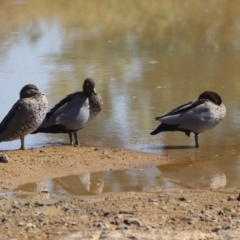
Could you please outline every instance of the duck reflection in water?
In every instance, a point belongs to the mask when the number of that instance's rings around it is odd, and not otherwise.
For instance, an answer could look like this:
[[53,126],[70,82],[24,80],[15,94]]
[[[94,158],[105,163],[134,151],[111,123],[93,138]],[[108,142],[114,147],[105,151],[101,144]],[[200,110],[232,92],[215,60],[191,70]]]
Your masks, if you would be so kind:
[[58,178],[53,179],[53,188],[55,188],[54,192],[56,192],[59,187],[64,190],[69,194],[73,196],[95,195],[101,194],[103,192],[104,186],[104,181],[102,176],[101,173],[83,173],[83,174]]
[[188,189],[211,189],[215,190],[217,189],[221,189],[225,187],[227,183],[227,178],[224,172],[216,166],[208,162],[203,163],[201,162],[193,165],[182,166],[180,163],[169,166],[159,166],[158,168],[161,172],[161,178],[167,183],[171,183],[176,186]]
[[33,183],[28,183],[20,186],[15,189],[16,191],[20,191],[19,197],[25,199],[49,199],[50,197],[50,196],[46,182],[47,181],[43,181],[45,180]]

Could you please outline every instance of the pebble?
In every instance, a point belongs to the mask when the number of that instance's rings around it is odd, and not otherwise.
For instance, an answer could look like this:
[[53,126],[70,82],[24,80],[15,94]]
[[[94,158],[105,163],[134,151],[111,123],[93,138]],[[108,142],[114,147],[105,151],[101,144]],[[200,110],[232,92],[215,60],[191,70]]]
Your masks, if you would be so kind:
[[2,217],[1,220],[2,223],[6,223],[7,222],[7,218],[6,217]]
[[124,224],[131,226],[129,225],[135,225],[139,227],[143,226],[142,222],[139,220],[134,218],[130,218],[128,219],[124,219],[123,223],[124,221]]
[[222,216],[226,216],[225,215],[224,211],[220,210],[218,213],[218,215]]
[[0,157],[0,162],[3,163],[8,163],[9,161],[9,159],[7,155],[6,154],[2,154]]
[[148,202],[153,203],[158,203],[158,200],[154,199],[148,199]]
[[240,193],[236,199],[238,201],[240,201]]
[[212,228],[212,232],[217,232],[223,228],[220,226],[216,226],[213,230]]
[[36,225],[35,225],[31,223],[27,223],[26,226],[28,228],[36,228]]
[[231,226],[227,225],[225,225],[221,228],[224,230],[232,229],[231,228]]
[[35,202],[34,206],[37,207],[43,207],[45,204],[37,202]]
[[101,221],[95,221],[92,225],[93,227],[97,227],[103,229],[109,229],[110,228],[108,223],[105,222],[100,220]]
[[128,226],[123,223],[119,225],[116,229],[117,230],[127,230],[128,228]]
[[134,215],[134,213],[129,211],[119,211],[119,214],[125,214]]
[[184,197],[179,197],[178,200],[181,201],[186,201],[186,198]]
[[176,205],[183,207],[187,207],[188,205],[188,204],[184,202],[181,202]]
[[20,227],[25,226],[26,223],[24,222],[18,222],[17,225],[18,226]]
[[235,200],[233,196],[228,196],[228,199],[226,200],[230,201],[234,201]]
[[187,222],[187,223],[191,225],[192,224],[194,224],[196,220],[194,218],[184,217],[183,216],[182,220]]

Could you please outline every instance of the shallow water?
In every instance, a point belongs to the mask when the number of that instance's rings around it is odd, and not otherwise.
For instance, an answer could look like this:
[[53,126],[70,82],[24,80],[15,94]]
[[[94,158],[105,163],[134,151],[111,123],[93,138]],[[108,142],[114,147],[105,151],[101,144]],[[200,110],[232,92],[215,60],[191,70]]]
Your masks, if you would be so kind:
[[[134,150],[159,154],[168,154],[181,161],[177,166],[159,168],[169,182],[176,181],[184,184],[193,182],[194,187],[201,187],[201,179],[206,171],[213,175],[217,171],[226,176],[228,186],[238,186],[240,178],[240,127],[240,80],[240,8],[237,1],[218,1],[191,3],[187,0],[179,2],[153,0],[150,5],[140,0],[137,4],[126,0],[123,4],[107,1],[99,7],[92,1],[71,1],[63,0],[50,3],[46,0],[40,1],[1,1],[0,16],[1,33],[0,38],[0,81],[1,85],[0,120],[4,117],[18,98],[20,88],[27,83],[34,83],[48,97],[50,108],[66,95],[77,90],[81,90],[83,80],[87,77],[93,77],[97,83],[96,88],[104,100],[104,109],[87,127],[78,133],[81,145],[102,146]],[[199,135],[200,148],[195,150],[193,135],[189,138],[182,133],[169,133],[153,136],[148,135],[158,124],[153,118],[182,103],[197,98],[200,93],[206,89],[216,91],[221,95],[227,108],[226,118],[214,130]],[[27,147],[39,147],[44,145],[68,143],[68,137],[62,134],[56,135],[37,134],[25,137]],[[20,141],[1,143],[0,150],[20,148]],[[192,168],[198,169],[198,175],[193,174]]]
[[[161,168],[155,167],[151,167],[143,169],[112,171],[89,173],[85,173],[78,175],[64,177],[51,179],[33,183],[28,183],[17,187],[14,192],[4,193],[8,195],[14,194],[19,198],[39,198],[43,199],[54,198],[65,198],[69,196],[86,196],[97,195],[102,193],[135,191],[136,192],[162,192],[160,191],[170,192],[182,189],[193,189],[197,188],[206,189],[214,189],[224,188],[227,184],[227,179],[225,174],[220,171],[214,166],[208,166],[207,172],[205,164],[198,164],[198,168],[190,165],[183,167],[179,170],[178,165],[174,165],[168,168],[166,167]],[[184,179],[180,177],[184,175]],[[190,183],[189,179],[192,179]]]

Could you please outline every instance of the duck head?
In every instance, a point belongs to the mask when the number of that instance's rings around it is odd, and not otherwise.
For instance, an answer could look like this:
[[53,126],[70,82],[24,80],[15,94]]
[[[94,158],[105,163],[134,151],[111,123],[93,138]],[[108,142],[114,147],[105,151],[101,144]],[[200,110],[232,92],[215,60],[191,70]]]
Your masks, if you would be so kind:
[[92,78],[89,78],[85,79],[85,80],[83,84],[83,92],[87,93],[88,94],[92,94],[92,93],[96,94],[95,86],[95,82]]
[[20,99],[24,98],[33,97],[33,96],[41,94],[41,93],[37,87],[35,85],[31,84],[28,84],[26,85],[21,89],[20,94]]
[[221,97],[219,96],[220,95],[212,91],[206,91],[202,93],[201,93],[198,99],[207,99],[216,104],[217,105],[221,105],[222,101]]

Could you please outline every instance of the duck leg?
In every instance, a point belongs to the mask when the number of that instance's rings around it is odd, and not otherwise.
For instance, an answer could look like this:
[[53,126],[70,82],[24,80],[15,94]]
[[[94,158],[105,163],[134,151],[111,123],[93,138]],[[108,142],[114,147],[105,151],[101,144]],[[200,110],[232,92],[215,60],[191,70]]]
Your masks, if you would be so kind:
[[21,144],[20,150],[25,150],[26,148],[25,149],[24,137],[22,138],[20,138]]
[[73,132],[75,140],[74,146],[75,145],[79,146],[79,144],[77,136],[77,131],[75,131]]
[[195,147],[198,148],[199,147],[198,138],[198,133],[195,133],[195,137],[194,135],[195,139]]
[[73,145],[72,136],[72,132],[67,133],[69,134],[70,144],[71,145]]

